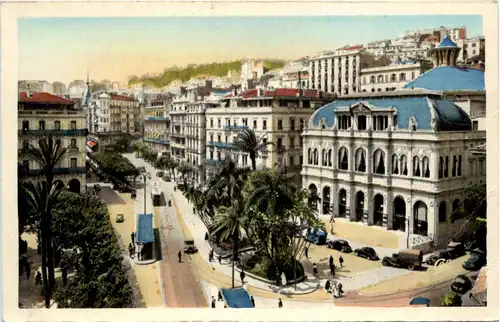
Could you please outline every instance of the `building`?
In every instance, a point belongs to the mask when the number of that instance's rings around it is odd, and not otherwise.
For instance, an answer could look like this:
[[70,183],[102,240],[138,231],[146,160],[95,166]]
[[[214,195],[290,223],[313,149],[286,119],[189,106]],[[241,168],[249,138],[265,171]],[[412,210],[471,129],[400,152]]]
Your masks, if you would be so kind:
[[360,86],[361,85],[360,74],[361,70],[365,68],[383,66],[390,64],[390,61],[384,57],[377,59],[372,55],[364,50],[362,46],[355,46],[353,47],[347,47],[331,52],[324,52],[309,60],[309,88],[339,95],[346,95],[356,93],[361,91]]
[[222,164],[226,157],[230,157],[239,165],[245,167],[251,167],[251,161],[246,153],[242,153],[234,148],[233,144],[239,132],[247,128],[253,129],[257,135],[265,141],[273,142],[275,146],[269,146],[268,152],[261,155],[256,162],[257,168],[267,168],[276,167],[285,172],[295,183],[300,184],[300,169],[302,162],[302,140],[300,134],[310,116],[316,108],[326,101],[333,100],[333,96],[311,90],[285,89],[281,88],[273,90],[255,89],[237,93],[232,93],[223,98],[219,107],[206,110],[206,150],[207,180],[216,174],[218,166]]
[[20,80],[22,81],[18,81],[18,91],[24,91],[41,92],[50,94],[54,94],[54,89],[53,84],[48,82],[44,80]]
[[308,60],[300,60],[302,61],[297,61],[290,64],[284,68],[282,78],[282,87],[286,88],[303,89],[309,89],[309,64]]
[[387,66],[367,68],[362,69],[360,73],[361,81],[361,92],[373,92],[392,91],[402,89],[408,82],[413,80],[431,68],[430,64],[424,61],[419,61],[419,62],[407,60],[408,61],[397,61]]
[[38,147],[38,140],[51,135],[57,140],[61,140],[63,146],[67,148],[67,152],[55,170],[55,182],[68,187],[71,191],[79,193],[84,190],[86,182],[85,149],[86,136],[88,132],[85,128],[85,113],[70,100],[47,93],[27,91],[19,93],[18,108],[18,155],[19,161],[28,171],[28,179],[44,180],[38,163],[29,159],[25,153],[30,143],[34,146]]
[[158,94],[153,94],[147,95],[146,100],[144,122],[144,134],[143,139],[147,147],[152,150],[157,151],[159,155],[170,155],[170,123],[169,108],[173,98],[173,95],[166,93],[160,93]]
[[316,205],[319,214],[334,214],[339,217],[402,232],[406,235],[409,247],[427,250],[434,244],[444,246],[464,225],[463,219],[451,223],[449,216],[463,201],[463,189],[470,184],[484,184],[486,180],[486,162],[480,148],[486,141],[486,131],[474,129],[472,120],[467,111],[456,101],[460,94],[467,96],[475,87],[475,95],[484,95],[484,73],[482,78],[474,71],[468,71],[455,67],[457,50],[445,38],[439,48],[432,51],[436,67],[405,86],[406,89],[390,92],[361,93],[341,98],[320,108],[313,114],[303,135],[304,143],[303,185],[311,194],[320,198]]
[[463,54],[464,60],[469,62],[480,61],[484,62],[485,58],[485,39],[482,35],[477,37],[469,38],[464,41]]

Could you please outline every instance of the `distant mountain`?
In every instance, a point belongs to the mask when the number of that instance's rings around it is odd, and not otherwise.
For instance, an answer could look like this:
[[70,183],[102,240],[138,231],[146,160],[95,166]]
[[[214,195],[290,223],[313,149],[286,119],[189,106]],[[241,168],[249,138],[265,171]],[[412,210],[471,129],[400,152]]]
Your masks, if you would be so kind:
[[[129,85],[140,84],[148,85],[156,88],[160,88],[168,85],[174,81],[178,80],[182,82],[185,82],[196,76],[215,76],[219,77],[226,76],[229,70],[239,72],[241,71],[243,61],[237,60],[234,61],[217,63],[203,64],[196,65],[192,64],[182,68],[176,67],[167,68],[162,74],[155,75],[131,76],[128,82]],[[286,61],[277,59],[256,59],[255,62],[263,62],[265,67],[270,70],[281,68],[285,65]]]

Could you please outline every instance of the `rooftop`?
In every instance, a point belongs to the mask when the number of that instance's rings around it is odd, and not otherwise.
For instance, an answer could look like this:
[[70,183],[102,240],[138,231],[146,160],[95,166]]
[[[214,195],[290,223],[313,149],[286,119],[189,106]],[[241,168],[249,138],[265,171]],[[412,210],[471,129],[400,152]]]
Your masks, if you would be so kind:
[[19,92],[19,103],[26,103],[49,104],[67,104],[71,105],[75,103],[68,99],[58,96],[44,92],[32,92],[29,96],[27,92]]
[[135,102],[137,100],[134,97],[122,95],[111,95],[111,98],[112,100],[123,101]]
[[[263,90],[259,96],[259,89],[254,89],[248,90],[240,93],[236,96],[244,99],[257,97],[274,98],[284,98],[299,97],[299,91],[298,89],[290,88],[280,88],[273,90]],[[322,97],[321,92],[316,90],[311,90],[305,89],[307,90],[302,90],[302,94],[300,97],[311,98],[318,98]],[[225,98],[236,97],[231,92],[230,94],[226,95]]]
[[414,88],[441,91],[468,90],[475,91],[485,91],[485,86],[484,71],[476,69],[451,66],[443,66],[434,68],[421,75],[416,79],[405,85],[404,88],[409,89]]
[[452,47],[456,48],[457,46],[453,41],[446,36],[441,42],[439,45],[440,48]]

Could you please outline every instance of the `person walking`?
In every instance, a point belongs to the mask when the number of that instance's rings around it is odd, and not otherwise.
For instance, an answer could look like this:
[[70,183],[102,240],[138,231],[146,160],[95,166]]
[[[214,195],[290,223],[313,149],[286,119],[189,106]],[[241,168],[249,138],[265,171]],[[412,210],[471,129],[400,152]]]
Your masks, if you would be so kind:
[[212,296],[212,300],[211,305],[212,308],[216,308],[216,301],[214,296]]
[[332,214],[330,218],[330,224],[335,223],[334,216],[334,214]]
[[307,260],[308,257],[308,247],[305,247],[304,250],[305,256]]
[[329,264],[330,266],[334,264],[334,259],[332,255],[330,255],[329,260]]
[[343,264],[344,260],[342,256],[340,256],[339,259],[340,266],[343,267]]
[[128,248],[131,259],[132,258],[134,257],[134,248],[132,244],[133,243],[129,243]]
[[334,276],[335,274],[335,267],[333,263],[331,263],[330,266],[329,265],[331,275]]
[[131,241],[133,245],[135,241],[135,232],[132,232],[131,235]]
[[252,305],[255,309],[255,301],[253,296],[250,297],[252,304]]
[[206,232],[205,235],[204,240],[205,238],[205,242],[207,242],[209,238],[208,232]]
[[178,254],[178,260],[180,264],[182,260],[182,253],[179,249]]
[[342,283],[339,282],[337,286],[338,290],[338,297],[341,298],[343,297],[343,287]]
[[210,250],[209,255],[209,262],[212,262],[213,261],[213,257],[214,255],[213,250]]
[[316,263],[313,263],[313,275],[316,276],[318,275],[318,272]]
[[240,276],[241,282],[243,285],[244,283],[245,274],[243,270],[240,272]]
[[35,278],[35,285],[42,285],[42,276],[40,272],[41,271],[38,271]]
[[283,306],[281,298],[279,298],[278,305],[279,308],[282,308]]
[[222,259],[221,255],[218,256],[218,261],[221,266]]
[[330,291],[331,284],[330,279],[328,279],[325,284],[325,291],[328,292]]

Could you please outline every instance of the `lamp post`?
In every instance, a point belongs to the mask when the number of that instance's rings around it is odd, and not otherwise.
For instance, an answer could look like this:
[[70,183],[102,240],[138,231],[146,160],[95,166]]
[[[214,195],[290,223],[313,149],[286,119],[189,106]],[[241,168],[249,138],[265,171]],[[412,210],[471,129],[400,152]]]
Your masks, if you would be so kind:
[[407,227],[407,249],[411,248],[410,247],[409,245],[410,243],[410,218],[406,218],[407,225],[406,229]]
[[143,172],[145,173],[141,173],[138,177],[139,180],[143,180],[144,186],[144,214],[146,214],[146,183],[148,179],[151,179],[151,174],[148,172]]

